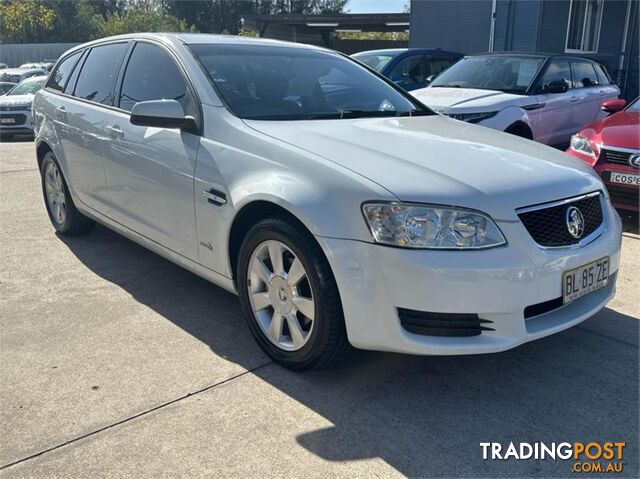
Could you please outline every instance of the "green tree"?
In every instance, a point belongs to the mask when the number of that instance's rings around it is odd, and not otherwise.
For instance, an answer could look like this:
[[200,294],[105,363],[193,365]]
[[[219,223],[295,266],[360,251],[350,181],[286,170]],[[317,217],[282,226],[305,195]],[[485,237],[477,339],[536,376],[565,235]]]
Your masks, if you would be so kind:
[[101,16],[95,25],[95,29],[93,33],[96,38],[127,33],[140,32],[179,32],[196,31],[194,26],[188,26],[184,20],[167,14],[162,11],[148,11],[128,9],[107,16],[105,20]]
[[44,42],[48,33],[52,30],[56,16],[56,12],[39,1],[33,0],[20,0],[6,1],[0,2],[0,41],[3,43],[25,43]]

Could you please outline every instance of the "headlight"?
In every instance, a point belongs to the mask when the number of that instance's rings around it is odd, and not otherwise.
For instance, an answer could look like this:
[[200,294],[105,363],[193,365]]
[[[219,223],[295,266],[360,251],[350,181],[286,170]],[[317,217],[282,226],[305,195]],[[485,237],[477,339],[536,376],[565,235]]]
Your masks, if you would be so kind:
[[494,247],[506,244],[506,240],[492,219],[479,212],[456,208],[400,203],[364,203],[363,212],[375,242],[388,245],[410,248],[441,249],[469,249]]
[[447,115],[454,119],[471,123],[477,123],[484,120],[495,116],[498,112],[483,112],[479,113],[462,113],[456,114],[456,113]]
[[571,138],[570,148],[575,151],[582,153],[589,156],[596,157],[595,153],[589,141],[585,137],[575,134]]

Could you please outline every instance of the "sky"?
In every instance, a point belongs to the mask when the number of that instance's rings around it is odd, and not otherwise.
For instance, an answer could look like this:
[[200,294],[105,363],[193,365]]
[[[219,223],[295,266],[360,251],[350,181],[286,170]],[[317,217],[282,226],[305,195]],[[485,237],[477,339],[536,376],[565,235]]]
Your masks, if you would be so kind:
[[349,10],[349,13],[393,13],[402,12],[407,0],[348,0],[344,10]]

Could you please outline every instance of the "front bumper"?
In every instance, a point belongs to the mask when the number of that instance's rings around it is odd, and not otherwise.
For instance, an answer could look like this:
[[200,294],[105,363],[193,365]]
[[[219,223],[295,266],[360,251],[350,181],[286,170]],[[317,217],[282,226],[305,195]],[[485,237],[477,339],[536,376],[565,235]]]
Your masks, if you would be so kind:
[[[509,242],[507,246],[486,250],[464,251],[411,250],[340,239],[318,238],[332,267],[341,295],[349,341],[356,348],[424,355],[451,355],[499,352],[563,330],[584,321],[599,311],[615,295],[615,281],[620,259],[621,225],[619,217],[607,202],[608,228],[592,243],[576,249],[542,249],[534,241],[521,223],[499,223],[500,227]],[[402,327],[396,308],[442,313],[477,314],[482,319],[491,321],[493,330],[472,337],[453,337],[429,336],[410,333]],[[562,297],[561,277],[565,271],[605,256],[610,256],[610,281],[606,287],[547,313],[525,319],[524,310],[529,306]]]
[[[30,109],[28,110],[22,110],[0,111],[0,133],[21,134],[29,134],[33,133],[32,115]],[[2,119],[15,121],[13,123],[6,123],[2,122]]]

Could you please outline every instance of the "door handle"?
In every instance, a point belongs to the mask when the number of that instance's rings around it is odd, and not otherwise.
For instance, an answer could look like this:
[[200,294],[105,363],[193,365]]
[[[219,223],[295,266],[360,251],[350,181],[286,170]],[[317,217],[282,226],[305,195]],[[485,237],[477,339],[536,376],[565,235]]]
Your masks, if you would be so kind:
[[109,135],[110,136],[118,139],[124,137],[124,134],[122,130],[116,125],[112,126],[107,126],[106,129]]
[[55,111],[56,111],[56,117],[58,120],[65,121],[66,119],[66,109],[63,107],[57,107]]
[[572,96],[570,99],[571,102],[577,102],[579,99],[580,98],[576,96]]
[[222,192],[217,190],[213,189],[205,190],[202,193],[203,197],[205,197],[209,203],[219,206],[226,204],[227,200],[226,195]]

